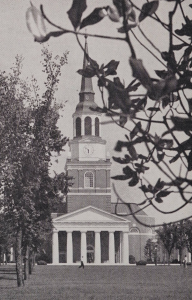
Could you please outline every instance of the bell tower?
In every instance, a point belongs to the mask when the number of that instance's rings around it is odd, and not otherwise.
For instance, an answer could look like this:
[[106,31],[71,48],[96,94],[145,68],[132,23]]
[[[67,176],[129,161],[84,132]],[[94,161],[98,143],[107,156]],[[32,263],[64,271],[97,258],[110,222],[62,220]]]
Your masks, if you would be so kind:
[[[73,184],[67,196],[67,211],[68,213],[87,206],[94,206],[106,211],[111,212],[111,199],[110,176],[110,169],[111,163],[106,151],[106,141],[101,138],[101,114],[96,110],[97,106],[94,99],[95,95],[92,84],[92,79],[87,77],[82,76],[81,83],[81,89],[79,95],[79,102],[73,115],[73,139],[69,142],[70,150],[66,165],[66,168],[68,175],[73,177]],[[83,68],[85,69],[89,63],[85,54],[84,53]],[[88,53],[87,37],[85,37],[85,53]]]

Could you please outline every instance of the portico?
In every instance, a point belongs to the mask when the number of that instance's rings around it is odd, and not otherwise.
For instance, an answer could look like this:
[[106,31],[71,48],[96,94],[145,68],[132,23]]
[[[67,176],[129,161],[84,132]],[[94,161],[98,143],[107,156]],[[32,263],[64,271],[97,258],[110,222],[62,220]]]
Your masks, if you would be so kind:
[[121,264],[128,264],[129,260],[129,243],[128,239],[129,225],[129,221],[121,217],[116,216],[94,207],[90,206],[53,219],[54,230],[53,231],[53,242],[52,249],[53,264],[57,264],[61,263],[72,264],[79,263],[80,259],[84,261],[84,263],[103,264],[103,263],[110,264],[120,263]]

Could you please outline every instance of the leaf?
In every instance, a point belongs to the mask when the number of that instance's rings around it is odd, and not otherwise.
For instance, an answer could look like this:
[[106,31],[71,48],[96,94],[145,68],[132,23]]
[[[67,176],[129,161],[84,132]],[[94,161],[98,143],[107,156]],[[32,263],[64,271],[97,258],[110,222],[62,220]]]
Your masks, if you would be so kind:
[[146,170],[149,170],[149,167],[144,166],[142,162],[141,164],[135,163],[135,167],[137,168],[137,173],[145,173]]
[[164,187],[165,183],[164,181],[161,181],[160,177],[155,185],[154,190],[155,193],[160,190]]
[[158,81],[158,82],[153,84],[153,89],[150,90],[148,94],[150,98],[150,99],[154,100],[158,100],[162,97],[173,92],[177,89],[177,86],[178,82],[175,76],[169,76],[171,77],[166,77],[166,79]]
[[163,203],[163,201],[160,197],[156,197],[155,200],[155,201],[159,203]]
[[157,9],[159,4],[159,1],[150,1],[152,2],[145,3],[142,7],[141,12],[139,16],[139,22],[143,21],[147,16],[151,16]]
[[189,37],[191,36],[192,26],[191,22],[186,15],[186,24],[182,24],[182,28],[180,29],[176,29],[175,32],[177,35],[182,36],[189,36]]
[[173,140],[169,139],[159,139],[157,146],[158,150],[159,148],[162,149],[170,149],[173,145]]
[[141,129],[141,122],[138,122],[135,126],[133,130],[132,130],[130,134],[130,138],[132,139],[136,136],[134,135],[137,135],[137,133],[139,133]]
[[172,116],[171,119],[174,125],[174,130],[183,131],[187,132],[192,130],[192,119],[186,118],[184,118]]
[[116,75],[116,70],[119,64],[119,61],[111,60],[108,64],[103,67],[103,69],[108,69],[106,70],[104,75],[106,76],[111,75]]
[[38,10],[32,3],[31,6],[27,11],[26,14],[26,20],[27,26],[30,32],[34,35],[35,39],[35,41],[41,41],[41,39],[44,39],[47,34],[45,23],[45,21],[42,14],[40,10]]
[[70,20],[72,24],[75,29],[80,25],[81,18],[83,13],[86,9],[87,8],[86,1],[87,0],[73,0],[72,6],[71,7],[69,11],[67,12]]
[[170,97],[168,96],[166,96],[162,98],[162,107],[165,108],[170,102]]
[[153,85],[152,81],[144,67],[143,68],[142,60],[133,58],[131,57],[129,61],[132,69],[133,77],[137,78],[145,88],[149,91],[151,91],[153,87]]
[[177,155],[172,158],[172,159],[168,162],[173,163],[178,160],[179,156],[180,158],[180,153],[177,154]]
[[187,44],[185,43],[181,43],[183,44],[172,45],[172,50],[177,50],[175,51],[180,50],[182,49],[182,48],[187,46]]
[[114,149],[115,151],[120,152],[121,152],[123,147],[126,147],[127,148],[129,144],[129,142],[119,141],[118,140]]
[[192,111],[192,98],[187,98],[187,100],[189,108],[190,114]]
[[124,126],[127,122],[128,118],[126,116],[120,115],[119,124],[121,127],[125,127]]
[[114,6],[109,6],[108,11],[107,9],[108,17],[109,17],[111,21],[115,22],[119,22],[120,18],[117,8]]
[[80,69],[76,72],[79,74],[85,77],[90,78],[96,75],[96,70],[94,69],[89,65],[84,69]]
[[157,159],[158,157],[159,162],[162,161],[165,155],[165,153],[164,152],[160,153],[158,151],[157,155]]
[[130,178],[126,175],[117,175],[112,177],[111,178],[115,180],[121,180],[119,181],[123,180],[126,180]]
[[138,184],[139,180],[139,179],[136,172],[134,172],[133,176],[129,183],[129,186],[133,186],[132,187]]
[[[116,7],[118,11],[120,17],[123,16],[123,10],[122,1],[117,0],[113,0],[113,3]],[[129,1],[130,0],[124,0],[125,10],[126,15],[129,14],[130,10],[132,10],[132,6]]]
[[167,77],[168,73],[168,71],[164,70],[155,70],[155,72],[157,75],[158,76],[162,79],[165,79]]
[[[128,85],[127,90],[128,92],[135,91],[136,91],[141,84],[140,82],[137,83],[133,85],[133,81],[132,83]],[[137,79],[134,79],[134,83],[136,80]]]
[[133,160],[137,160],[138,156],[136,151],[134,147],[135,146],[130,145],[128,148],[128,150]]
[[160,111],[160,108],[158,107],[151,107],[147,109],[147,110],[151,111],[156,111],[154,112]]
[[81,23],[80,28],[81,29],[87,26],[92,25],[93,25],[99,22],[107,15],[107,11],[108,7],[104,7],[100,8],[95,8],[90,15],[89,15],[84,19],[83,19]]
[[164,191],[160,191],[157,195],[158,199],[160,197],[164,197],[168,196],[171,192],[171,191],[162,190]]
[[142,159],[147,160],[147,156],[145,156],[141,154],[140,155],[139,153],[138,158]]
[[114,157],[112,157],[115,162],[122,164],[126,164],[130,162],[131,160],[130,156],[129,155],[125,155],[125,157],[124,158],[116,157],[112,156]]
[[192,171],[192,150],[191,150],[187,158],[188,164],[188,171]]
[[127,32],[133,28],[134,28],[138,25],[135,23],[133,24],[126,24],[126,26],[123,26],[117,29],[119,30],[116,30],[120,33],[124,33]]
[[128,11],[127,18],[127,19],[131,21],[131,22],[135,22],[136,20],[136,14],[134,10],[132,8],[129,13]]
[[144,193],[152,192],[145,186],[147,185],[141,185],[143,186],[139,187]]
[[128,175],[128,179],[131,178],[132,178],[132,177],[135,172],[128,166],[127,165],[124,169],[123,167],[123,172],[127,177]]
[[139,204],[139,205],[143,205],[148,201],[146,200],[145,200],[140,203]]

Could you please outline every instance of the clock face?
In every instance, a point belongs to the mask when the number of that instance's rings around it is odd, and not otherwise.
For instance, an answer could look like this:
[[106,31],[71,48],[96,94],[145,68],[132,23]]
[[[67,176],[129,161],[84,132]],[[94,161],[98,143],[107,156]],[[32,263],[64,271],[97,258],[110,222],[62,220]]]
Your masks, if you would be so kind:
[[84,153],[88,156],[93,154],[94,150],[93,146],[88,144],[86,145],[85,145],[83,149]]

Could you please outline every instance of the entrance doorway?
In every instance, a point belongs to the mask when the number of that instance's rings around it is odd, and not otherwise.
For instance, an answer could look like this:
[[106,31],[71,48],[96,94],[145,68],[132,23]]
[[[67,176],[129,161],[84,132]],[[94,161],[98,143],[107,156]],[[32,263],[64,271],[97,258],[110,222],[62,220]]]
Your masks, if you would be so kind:
[[92,245],[88,245],[87,248],[87,263],[94,263],[94,247]]

